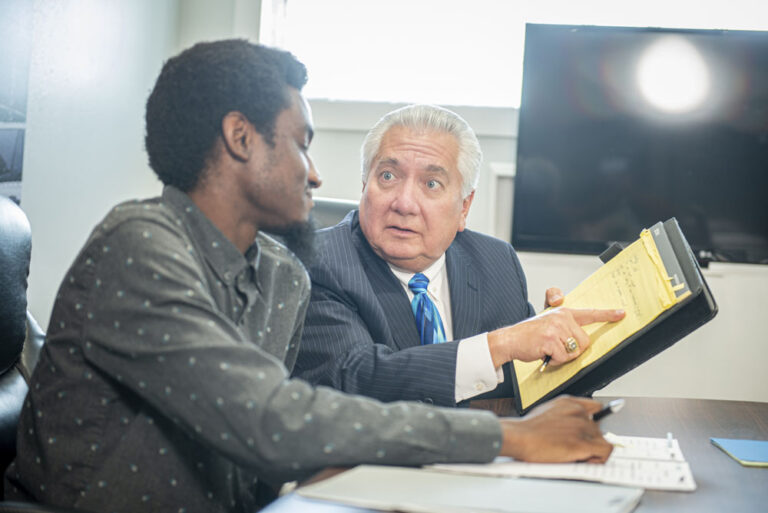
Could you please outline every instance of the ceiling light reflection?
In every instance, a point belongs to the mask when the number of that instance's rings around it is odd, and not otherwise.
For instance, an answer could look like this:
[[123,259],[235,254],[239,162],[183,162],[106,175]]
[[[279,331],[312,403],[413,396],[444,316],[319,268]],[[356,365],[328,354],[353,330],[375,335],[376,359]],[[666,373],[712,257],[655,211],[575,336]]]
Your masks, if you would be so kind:
[[677,36],[666,36],[657,40],[648,47],[640,57],[637,70],[637,80],[641,93],[650,104],[660,110],[671,113],[683,113],[692,111],[703,104],[710,90],[710,76],[708,67],[701,54],[689,41]]

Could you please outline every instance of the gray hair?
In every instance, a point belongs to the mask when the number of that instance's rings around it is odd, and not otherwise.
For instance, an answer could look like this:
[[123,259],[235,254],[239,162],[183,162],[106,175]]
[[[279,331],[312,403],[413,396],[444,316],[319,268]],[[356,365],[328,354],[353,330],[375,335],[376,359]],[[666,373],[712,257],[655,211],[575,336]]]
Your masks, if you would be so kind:
[[419,131],[431,130],[452,135],[457,140],[458,146],[457,166],[462,178],[462,197],[468,196],[477,186],[482,158],[482,152],[475,133],[466,121],[457,114],[444,108],[432,105],[417,104],[400,108],[387,114],[376,123],[366,136],[361,149],[363,183],[367,181],[373,162],[379,150],[383,137],[393,127],[400,126]]

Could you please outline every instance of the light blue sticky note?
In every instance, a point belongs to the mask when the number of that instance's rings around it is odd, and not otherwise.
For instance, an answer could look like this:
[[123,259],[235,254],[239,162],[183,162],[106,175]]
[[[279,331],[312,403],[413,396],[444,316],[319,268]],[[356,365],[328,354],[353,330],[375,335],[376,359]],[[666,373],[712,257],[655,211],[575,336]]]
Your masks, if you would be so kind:
[[744,466],[763,467],[768,467],[768,441],[760,440],[729,439],[725,438],[710,438],[711,442],[725,452]]

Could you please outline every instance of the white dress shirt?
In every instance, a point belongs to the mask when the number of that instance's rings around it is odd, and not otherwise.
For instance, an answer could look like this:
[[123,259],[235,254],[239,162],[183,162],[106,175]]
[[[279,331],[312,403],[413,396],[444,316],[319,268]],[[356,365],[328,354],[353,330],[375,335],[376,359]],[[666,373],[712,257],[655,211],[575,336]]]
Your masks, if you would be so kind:
[[[455,384],[455,400],[458,402],[486,392],[495,389],[498,384],[504,381],[504,376],[501,368],[494,368],[487,339],[487,332],[461,340],[458,345]],[[442,320],[447,342],[453,340],[452,315],[450,299],[450,291],[445,261],[445,253],[439,259],[422,272],[429,280],[427,293],[436,306]],[[410,301],[415,297],[407,284],[415,274],[389,264],[391,270],[401,283]]]

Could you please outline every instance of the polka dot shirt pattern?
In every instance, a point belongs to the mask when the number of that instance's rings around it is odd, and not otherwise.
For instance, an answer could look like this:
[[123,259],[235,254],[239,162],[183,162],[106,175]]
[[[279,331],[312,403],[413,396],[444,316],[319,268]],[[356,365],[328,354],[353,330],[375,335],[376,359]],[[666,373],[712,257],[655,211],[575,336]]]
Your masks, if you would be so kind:
[[309,279],[303,267],[287,249],[261,233],[244,257],[180,191],[166,186],[162,198],[119,205],[95,229],[62,283],[49,325],[48,338],[32,380],[20,423],[17,459],[6,473],[6,496],[95,511],[159,511],[178,512],[255,511],[258,507],[256,483],[279,484],[327,466],[368,462],[414,464],[447,461],[488,461],[498,453],[501,438],[498,422],[490,413],[434,409],[416,404],[382,404],[287,378],[295,361],[309,295]]

